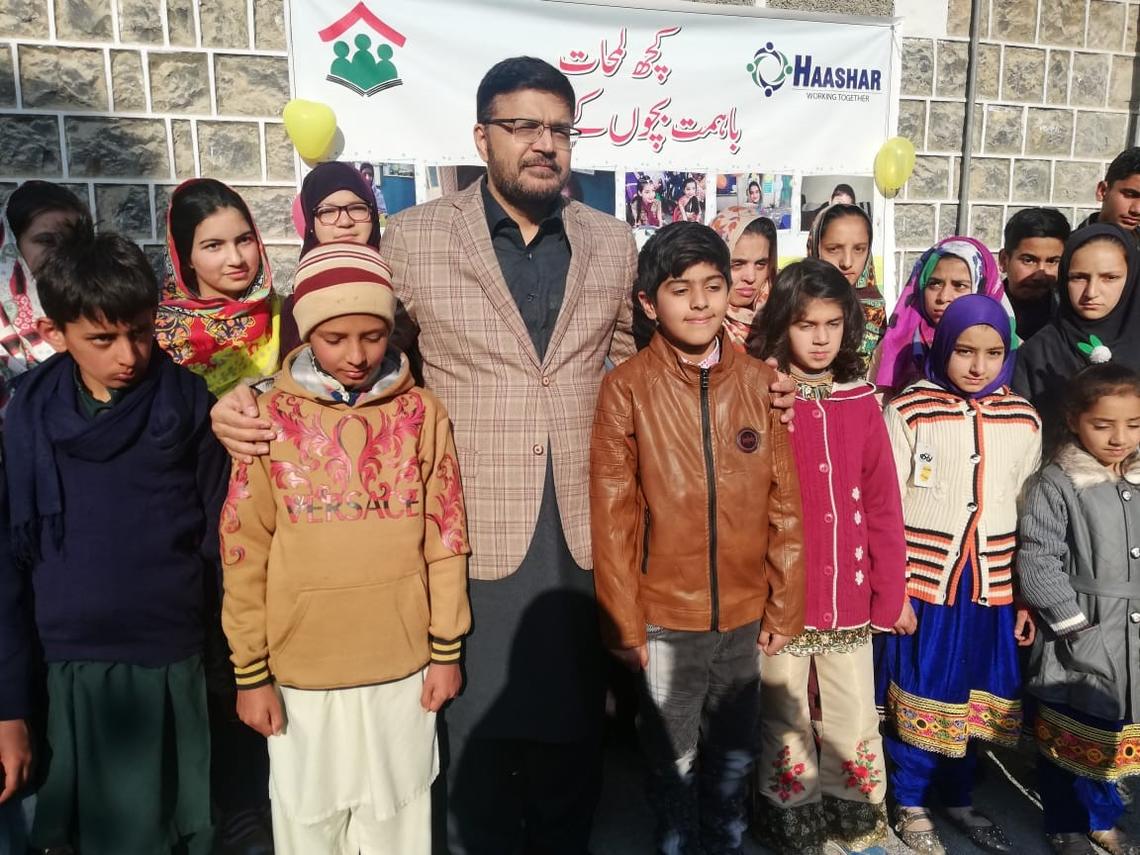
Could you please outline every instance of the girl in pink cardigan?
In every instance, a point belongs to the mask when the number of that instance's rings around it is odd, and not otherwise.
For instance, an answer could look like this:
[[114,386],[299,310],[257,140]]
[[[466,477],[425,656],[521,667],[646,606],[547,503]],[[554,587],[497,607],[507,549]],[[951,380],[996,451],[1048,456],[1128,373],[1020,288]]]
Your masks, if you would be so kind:
[[[864,321],[857,295],[840,271],[825,262],[808,258],[782,271],[754,328],[750,351],[761,358],[773,357],[797,381],[796,430],[792,436],[803,505],[806,582],[805,631],[776,656],[764,660],[761,676],[763,687],[758,829],[763,829],[772,848],[781,853],[816,852],[829,840],[849,851],[870,851],[886,838],[885,773],[874,693],[871,631],[913,633],[913,613],[904,607],[905,551],[900,495],[890,443],[872,384],[860,379],[864,367],[859,353]],[[809,711],[808,678],[813,661],[817,672],[827,738],[817,750]]]

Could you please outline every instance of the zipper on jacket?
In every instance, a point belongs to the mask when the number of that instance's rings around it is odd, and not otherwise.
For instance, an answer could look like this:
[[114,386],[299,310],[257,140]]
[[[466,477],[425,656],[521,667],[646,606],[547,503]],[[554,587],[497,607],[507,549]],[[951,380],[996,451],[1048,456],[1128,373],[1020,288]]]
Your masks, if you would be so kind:
[[716,632],[719,622],[719,588],[717,572],[717,500],[713,453],[709,399],[709,368],[701,368],[700,373],[700,398],[704,460],[706,473],[708,501],[707,508],[709,531],[709,561],[711,608],[711,630]]
[[650,526],[651,518],[650,511],[647,505],[644,511],[643,546],[643,553],[641,565],[641,571],[644,576],[648,573],[649,550]]

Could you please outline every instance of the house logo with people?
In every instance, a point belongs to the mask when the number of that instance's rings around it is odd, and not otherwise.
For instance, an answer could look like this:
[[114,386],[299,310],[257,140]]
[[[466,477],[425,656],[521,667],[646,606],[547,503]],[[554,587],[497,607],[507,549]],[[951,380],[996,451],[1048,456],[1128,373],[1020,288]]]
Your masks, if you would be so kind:
[[394,59],[396,50],[404,46],[407,37],[383,21],[361,1],[341,18],[317,33],[323,43],[331,43],[330,65],[326,80],[346,87],[359,95],[367,97],[402,84]]

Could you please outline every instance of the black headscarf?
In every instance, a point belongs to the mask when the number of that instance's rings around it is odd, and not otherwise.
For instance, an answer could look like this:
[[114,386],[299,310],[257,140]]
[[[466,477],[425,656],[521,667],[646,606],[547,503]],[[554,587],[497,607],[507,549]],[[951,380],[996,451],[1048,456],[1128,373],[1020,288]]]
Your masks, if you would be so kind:
[[[1130,235],[1117,225],[1097,223],[1080,229],[1073,233],[1066,243],[1058,273],[1058,308],[1055,323],[1064,341],[1074,352],[1088,357],[1088,348],[1080,348],[1081,344],[1089,345],[1092,335],[1111,351],[1111,360],[1122,363],[1135,370],[1140,370],[1140,296],[1138,286],[1140,282],[1140,253]],[[1076,251],[1092,240],[1111,238],[1122,247],[1127,261],[1127,277],[1117,305],[1104,317],[1097,320],[1088,320],[1079,315],[1072,304],[1067,283],[1072,259]]]
[[381,233],[375,197],[371,188],[356,168],[347,162],[331,161],[318,164],[304,179],[300,194],[305,226],[304,241],[300,257],[319,244],[314,231],[314,211],[322,201],[330,195],[341,190],[347,190],[357,195],[369,208],[371,213],[372,229],[367,243],[375,249],[379,249]]

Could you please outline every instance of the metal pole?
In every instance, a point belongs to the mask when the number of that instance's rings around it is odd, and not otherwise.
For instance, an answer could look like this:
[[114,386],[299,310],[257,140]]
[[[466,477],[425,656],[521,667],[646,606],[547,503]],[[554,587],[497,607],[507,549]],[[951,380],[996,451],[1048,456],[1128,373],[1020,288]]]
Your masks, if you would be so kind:
[[982,0],[972,0],[971,5],[970,36],[968,50],[968,60],[966,84],[966,98],[964,118],[962,152],[960,167],[958,205],[956,223],[956,233],[963,236],[967,231],[970,191],[970,175],[976,94],[976,88]]

